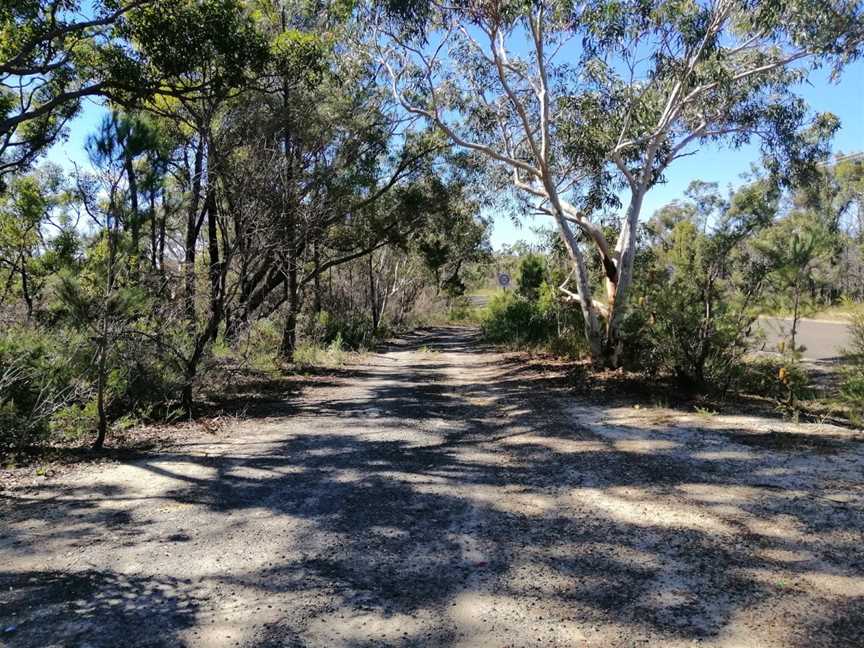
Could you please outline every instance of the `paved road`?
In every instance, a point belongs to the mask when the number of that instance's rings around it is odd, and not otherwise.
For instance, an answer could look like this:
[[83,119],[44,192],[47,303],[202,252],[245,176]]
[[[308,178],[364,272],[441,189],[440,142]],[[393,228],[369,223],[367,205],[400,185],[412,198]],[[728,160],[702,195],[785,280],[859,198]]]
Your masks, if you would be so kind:
[[[810,320],[804,319],[799,322],[799,328],[796,338],[796,344],[805,346],[804,358],[811,360],[826,362],[839,360],[843,350],[849,346],[851,342],[848,323],[823,320]],[[765,350],[775,350],[779,341],[787,339],[792,323],[791,319],[783,318],[760,318],[759,323],[765,334]]]
[[734,416],[712,416],[575,401],[565,380],[545,368],[527,369],[522,360],[479,348],[470,330],[438,329],[419,333],[312,387],[281,411],[120,463],[91,466],[32,487],[9,486],[0,496],[0,644],[11,647],[281,647],[300,648],[586,646],[831,648],[860,646],[864,623],[864,484],[864,444],[851,442],[850,431]]

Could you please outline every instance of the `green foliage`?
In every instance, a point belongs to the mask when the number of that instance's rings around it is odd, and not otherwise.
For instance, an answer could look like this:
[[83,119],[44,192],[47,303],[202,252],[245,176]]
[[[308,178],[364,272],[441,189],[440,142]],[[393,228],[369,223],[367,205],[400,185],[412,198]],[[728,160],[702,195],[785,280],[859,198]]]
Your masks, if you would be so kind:
[[315,367],[337,367],[343,365],[348,357],[342,343],[341,337],[338,334],[329,344],[325,345],[314,343],[303,343],[299,345],[295,351],[293,360],[295,365],[302,368]]
[[843,370],[840,392],[841,399],[848,407],[851,420],[858,426],[864,426],[864,310],[859,309],[852,317],[850,324],[851,342],[850,346],[845,352],[846,365]]
[[539,295],[539,290],[545,278],[545,263],[540,255],[530,254],[522,259],[519,266],[518,289],[518,293],[528,301],[536,301]]
[[81,352],[84,340],[72,330],[66,330],[62,336],[36,326],[7,328],[0,335],[0,453],[11,448],[33,445],[45,439],[51,430],[52,422],[56,414],[82,393],[77,377],[88,361],[86,354]]
[[219,96],[249,80],[249,72],[262,70],[267,60],[268,50],[265,40],[240,2],[236,0],[205,0],[193,2],[186,0],[172,0],[168,2],[153,2],[132,13],[123,27],[123,34],[134,41],[142,59],[147,63],[144,68],[145,84],[159,88],[164,92],[189,96]]
[[538,287],[538,298],[532,302],[513,292],[496,293],[480,315],[481,329],[485,339],[493,343],[515,348],[540,348],[558,356],[578,359],[584,357],[588,348],[583,332],[580,312],[573,304],[561,304],[554,287],[545,282]]
[[826,274],[831,261],[831,254],[834,239],[819,215],[811,211],[794,211],[767,230],[753,242],[754,247],[765,259],[769,272],[768,276],[774,286],[773,297],[777,306],[790,310],[795,318],[814,305],[812,297],[814,291],[810,290],[821,278],[823,282],[830,283],[832,278]]
[[[762,289],[761,270],[747,257],[743,244],[747,237],[770,221],[772,198],[764,186],[745,187],[726,202],[711,187],[693,186],[690,192],[692,202],[676,205],[674,210],[667,207],[655,217],[650,229],[656,244],[642,282],[636,288],[637,299],[623,326],[626,360],[631,367],[651,373],[662,372],[674,374],[683,389],[695,392],[713,388],[723,391],[729,387],[747,351],[758,299]],[[713,231],[708,232],[708,221],[713,223]]]
[[491,298],[481,319],[481,328],[485,338],[491,342],[516,346],[538,344],[550,338],[554,331],[552,324],[535,302],[527,300],[509,291],[497,294]]
[[764,397],[774,400],[783,412],[792,417],[797,417],[800,411],[800,402],[813,396],[810,386],[810,377],[799,356],[791,353],[785,353],[779,356],[765,356],[751,359],[739,366],[733,387],[739,393]]
[[328,347],[338,340],[339,349],[354,350],[368,349],[373,346],[376,341],[387,334],[386,329],[374,331],[372,320],[368,316],[355,313],[340,314],[337,318],[327,311],[322,310],[310,322],[311,326],[307,327],[306,336],[312,346],[319,347]]
[[451,301],[448,311],[447,317],[450,322],[459,323],[474,322],[477,318],[477,312],[474,308],[469,300],[465,298],[457,298]]

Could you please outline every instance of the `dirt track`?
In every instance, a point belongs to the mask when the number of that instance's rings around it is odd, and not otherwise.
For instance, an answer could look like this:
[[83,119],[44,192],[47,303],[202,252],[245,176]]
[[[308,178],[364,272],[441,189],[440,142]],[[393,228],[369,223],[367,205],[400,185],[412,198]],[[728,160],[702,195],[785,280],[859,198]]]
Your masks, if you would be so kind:
[[683,415],[660,409],[615,408],[581,403],[504,356],[477,348],[469,331],[440,329],[416,334],[303,395],[288,414],[250,420],[217,437],[209,436],[117,465],[83,468],[34,489],[7,488],[0,506],[0,645],[15,646],[692,646],[864,646],[864,446],[852,431],[735,417]]

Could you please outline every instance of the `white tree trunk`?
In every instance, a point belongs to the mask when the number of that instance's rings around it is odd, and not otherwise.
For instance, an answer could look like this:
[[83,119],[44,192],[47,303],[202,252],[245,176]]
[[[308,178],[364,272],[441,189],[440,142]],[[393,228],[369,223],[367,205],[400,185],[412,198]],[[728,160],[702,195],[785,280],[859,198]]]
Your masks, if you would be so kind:
[[586,337],[589,344],[592,359],[599,359],[602,355],[602,333],[597,316],[592,297],[592,292],[584,259],[569,225],[561,213],[556,213],[555,218],[558,225],[560,234],[571,259],[578,291],[578,298],[583,315],[585,332]]
[[645,193],[645,187],[639,186],[633,191],[625,219],[616,246],[615,253],[618,261],[617,266],[617,280],[610,290],[609,299],[609,314],[607,322],[605,346],[609,361],[613,366],[617,366],[622,347],[622,341],[619,334],[621,322],[626,311],[629,291],[631,287],[633,278],[633,270],[636,248],[638,222]]

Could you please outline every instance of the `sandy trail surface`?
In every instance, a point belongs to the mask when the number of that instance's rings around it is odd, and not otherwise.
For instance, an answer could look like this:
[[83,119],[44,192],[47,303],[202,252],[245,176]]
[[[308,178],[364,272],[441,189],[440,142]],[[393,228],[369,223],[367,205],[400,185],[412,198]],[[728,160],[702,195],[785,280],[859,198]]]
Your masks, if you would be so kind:
[[659,408],[608,407],[580,402],[542,372],[478,345],[471,330],[442,328],[417,332],[306,392],[285,411],[243,421],[232,429],[113,464],[84,466],[38,485],[6,488],[0,501],[0,646],[351,646],[778,646],[864,646],[864,445],[854,431],[739,416],[688,415]]

